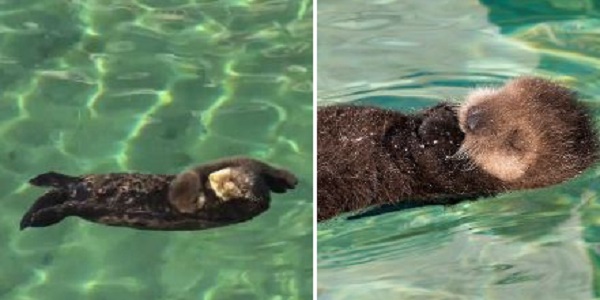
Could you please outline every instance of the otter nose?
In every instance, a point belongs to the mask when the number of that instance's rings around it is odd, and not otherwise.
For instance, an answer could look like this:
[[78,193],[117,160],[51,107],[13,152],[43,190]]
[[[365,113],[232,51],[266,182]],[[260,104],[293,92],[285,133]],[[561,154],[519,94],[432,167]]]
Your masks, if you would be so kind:
[[466,123],[468,128],[470,131],[474,131],[478,129],[481,126],[483,117],[483,112],[481,109],[477,108],[471,108],[467,113]]

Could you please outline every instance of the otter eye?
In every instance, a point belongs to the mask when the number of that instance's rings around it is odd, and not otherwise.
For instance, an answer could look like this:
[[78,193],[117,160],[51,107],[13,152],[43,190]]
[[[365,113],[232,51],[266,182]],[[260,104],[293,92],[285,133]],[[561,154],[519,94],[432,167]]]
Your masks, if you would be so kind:
[[481,127],[482,126],[484,114],[482,109],[480,108],[474,107],[470,109],[469,109],[467,113],[466,122],[467,128],[471,131],[475,131]]
[[519,151],[524,151],[526,146],[525,140],[523,139],[521,133],[517,130],[513,130],[509,135],[507,141],[508,146],[514,150]]

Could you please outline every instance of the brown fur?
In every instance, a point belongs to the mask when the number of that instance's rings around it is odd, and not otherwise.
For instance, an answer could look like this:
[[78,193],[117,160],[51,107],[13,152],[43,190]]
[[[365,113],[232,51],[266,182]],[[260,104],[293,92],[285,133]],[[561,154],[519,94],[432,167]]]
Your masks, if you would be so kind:
[[[598,142],[595,130],[585,107],[576,101],[576,95],[571,91],[548,80],[530,77],[522,77],[507,83],[502,89],[472,93],[458,111],[459,124],[466,135],[462,148],[476,164],[489,173],[503,180],[506,186],[512,189],[535,188],[560,183],[579,174],[598,159]],[[474,128],[470,129],[467,124],[470,112],[479,114],[478,120],[472,121]],[[516,162],[511,166],[506,165],[507,160]]]
[[489,195],[508,190],[542,187],[564,181],[580,173],[596,161],[598,149],[597,137],[585,108],[576,102],[575,94],[547,80],[523,77],[510,82],[501,90],[477,91],[470,95],[466,103],[459,108],[443,104],[413,115],[373,107],[341,106],[324,107],[318,110],[318,187],[318,220],[322,221],[342,213],[380,204],[406,202],[421,204],[453,203],[466,199]]

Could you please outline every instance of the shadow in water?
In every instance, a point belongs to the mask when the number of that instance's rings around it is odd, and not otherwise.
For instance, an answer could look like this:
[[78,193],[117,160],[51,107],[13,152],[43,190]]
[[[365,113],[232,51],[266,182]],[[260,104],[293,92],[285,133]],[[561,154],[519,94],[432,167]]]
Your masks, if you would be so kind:
[[453,205],[465,201],[472,201],[482,197],[470,197],[468,196],[463,198],[448,198],[438,199],[434,202],[414,201],[405,201],[398,203],[389,203],[375,206],[367,208],[353,215],[347,217],[346,220],[353,220],[360,219],[366,217],[371,217],[393,212],[396,212],[404,210],[418,208],[426,206],[437,205],[445,205],[443,206]]
[[425,206],[425,204],[409,203],[396,203],[392,204],[386,204],[380,205],[373,207],[368,208],[356,214],[347,217],[346,220],[354,220],[369,217],[377,216],[383,214],[388,213]]

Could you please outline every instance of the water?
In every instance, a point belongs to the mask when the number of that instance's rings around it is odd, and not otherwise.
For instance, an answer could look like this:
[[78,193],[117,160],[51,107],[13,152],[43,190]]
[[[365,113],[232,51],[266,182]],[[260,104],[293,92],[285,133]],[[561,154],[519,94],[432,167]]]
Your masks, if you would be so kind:
[[[321,299],[600,299],[600,217],[598,168],[594,168],[583,176],[565,184],[545,189],[511,193],[490,199],[447,207],[432,206],[382,214],[351,221],[341,218],[318,224],[318,294]],[[446,99],[461,100],[473,87],[500,84],[509,78],[523,74],[535,74],[560,80],[580,92],[584,101],[594,107],[596,120],[600,117],[598,73],[600,52],[598,35],[600,8],[595,1],[552,0],[548,1],[481,1],[447,0],[443,1],[391,0],[369,2],[356,1],[320,1],[318,13],[318,100],[320,105],[335,103],[361,103],[411,111]]]
[[[0,221],[0,242],[5,246],[0,253],[0,299],[311,299],[312,290],[312,3],[305,0],[281,1],[255,1],[137,0],[37,1],[3,0],[0,4],[0,134],[0,189],[2,193],[3,212]],[[18,231],[19,218],[43,191],[26,185],[27,179],[39,173],[54,170],[72,174],[126,171],[165,173],[178,172],[196,163],[230,155],[249,155],[293,170],[300,179],[299,188],[289,194],[275,196],[270,210],[249,222],[207,231],[185,232],[150,232],[102,226],[71,217],[49,228]]]

